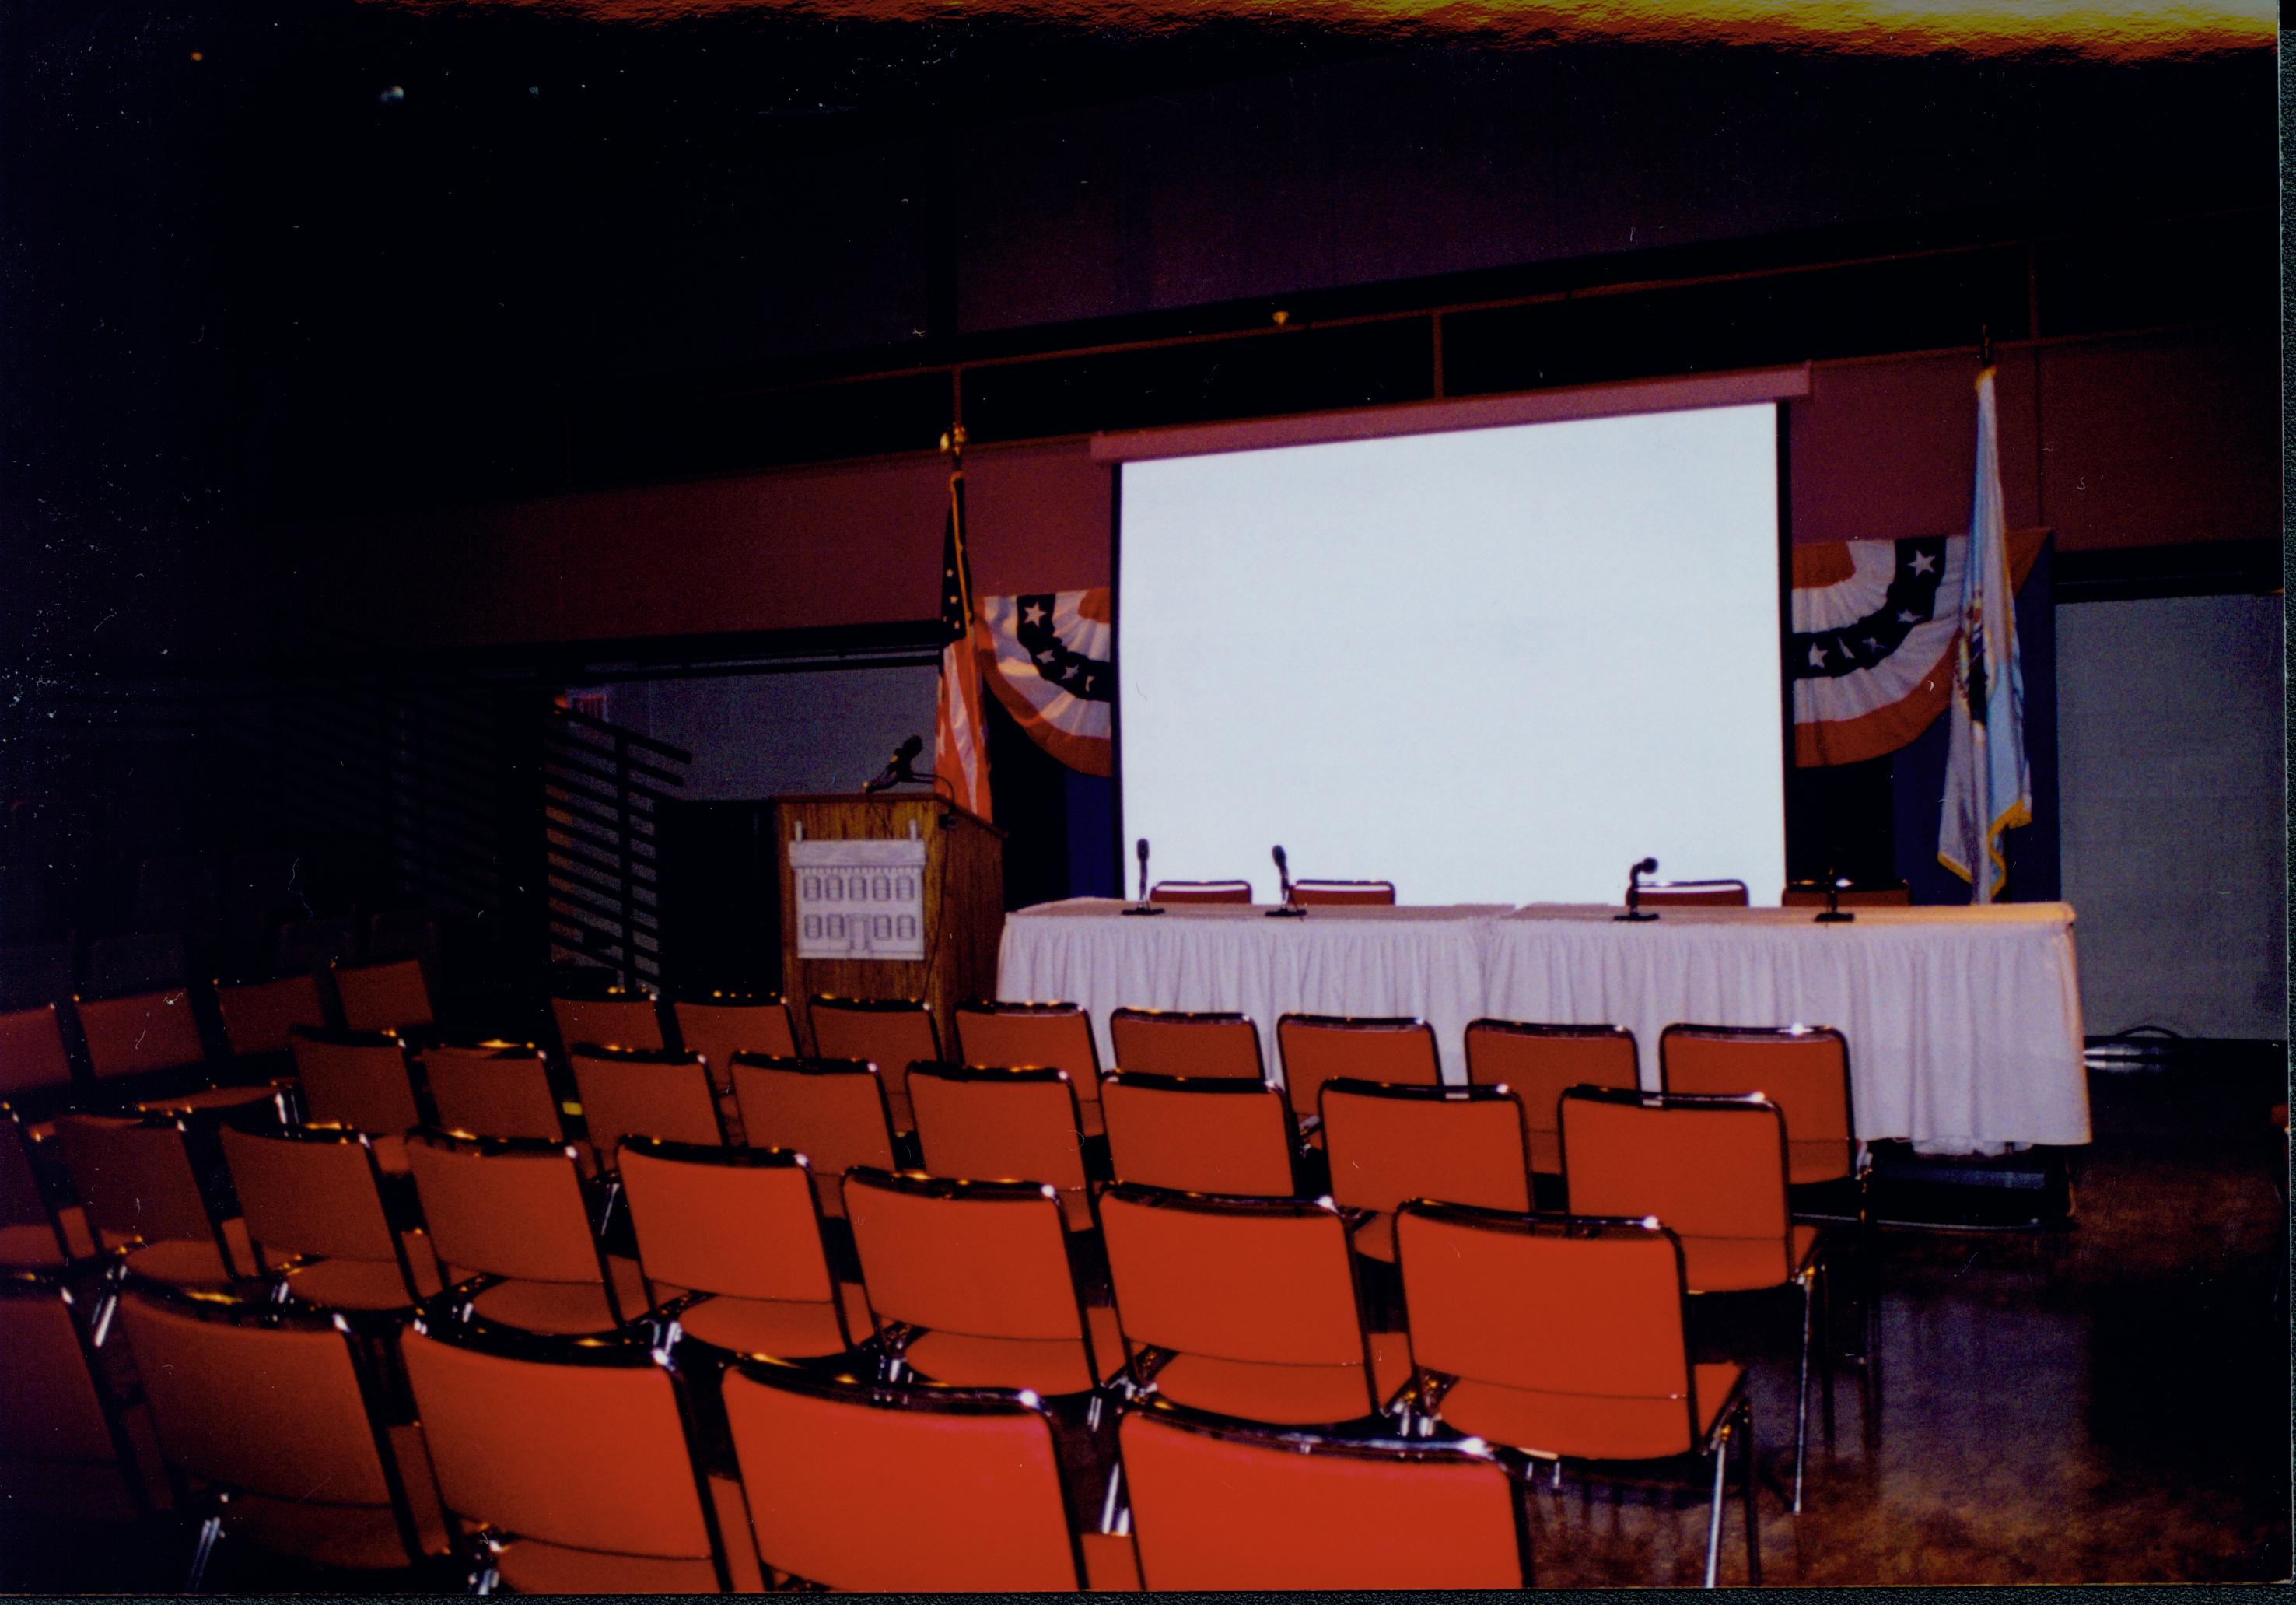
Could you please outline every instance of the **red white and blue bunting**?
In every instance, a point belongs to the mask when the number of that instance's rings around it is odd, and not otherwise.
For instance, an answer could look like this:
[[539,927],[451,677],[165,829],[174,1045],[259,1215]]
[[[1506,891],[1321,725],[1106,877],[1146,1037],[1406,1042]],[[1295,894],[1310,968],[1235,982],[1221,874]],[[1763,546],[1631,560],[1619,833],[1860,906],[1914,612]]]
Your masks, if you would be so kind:
[[[1797,546],[1792,549],[1792,631],[1784,666],[1792,692],[1796,765],[1804,767],[1856,762],[1892,752],[1914,741],[1946,707],[1952,695],[1966,536],[1935,537]],[[2008,544],[2013,580],[2021,584],[2049,531],[2037,529],[2010,532]]]
[[978,606],[989,639],[983,653],[984,675],[997,698],[1042,749],[1072,769],[1102,777],[1112,774],[1111,711],[1116,690],[1110,589],[1099,588],[1086,590],[981,597]]

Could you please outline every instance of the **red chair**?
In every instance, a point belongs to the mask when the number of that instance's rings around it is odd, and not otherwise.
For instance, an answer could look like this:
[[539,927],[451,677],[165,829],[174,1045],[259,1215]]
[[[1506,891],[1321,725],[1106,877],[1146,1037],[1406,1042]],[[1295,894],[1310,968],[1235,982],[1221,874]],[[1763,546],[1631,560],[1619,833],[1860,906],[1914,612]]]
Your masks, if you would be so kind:
[[1289,1197],[1296,1191],[1299,1145],[1296,1121],[1279,1085],[1221,1075],[1184,1077],[1111,1070],[1103,1076],[1102,1097],[1113,1179],[1174,1190],[1248,1196]]
[[1400,1337],[1367,1331],[1344,1217],[1331,1201],[1209,1197],[1120,1184],[1102,1193],[1099,1211],[1130,1381],[1185,1404],[1248,1420],[1292,1425],[1318,1425],[1378,1416],[1407,1380],[1407,1358]]
[[1292,901],[1299,906],[1393,906],[1397,900],[1395,885],[1389,880],[1299,880],[1292,883]]
[[658,1137],[683,1143],[724,1146],[726,1139],[722,1118],[705,1062],[700,1055],[663,1049],[602,1048],[581,1041],[570,1048],[569,1058],[590,1144],[606,1170],[614,1170],[616,1147],[629,1137]]
[[1674,1234],[1653,1220],[1556,1219],[1420,1201],[1404,1206],[1397,1231],[1408,1314],[1415,1413],[1538,1459],[1597,1463],[1669,1460],[1696,1454],[1712,1461],[1705,1585],[1716,1584],[1726,1463],[1732,1440],[1738,1442],[1749,1585],[1760,1584],[1751,1414],[1740,1365],[1693,1362],[1687,1342],[1683,1251]]
[[1250,882],[1239,880],[1164,881],[1152,885],[1149,896],[1150,903],[1181,905],[1212,904],[1250,904],[1254,900]]
[[1838,1200],[1831,1217],[1862,1221],[1868,1165],[1856,1131],[1853,1082],[1845,1036],[1835,1028],[1806,1026],[1747,1027],[1677,1024],[1666,1026],[1660,1041],[1661,1089],[1668,1092],[1719,1095],[1759,1095],[1778,1106],[1786,1122],[1789,1186],[1813,1202],[1819,1188],[1847,1195]]
[[345,1028],[356,1031],[405,1031],[433,1023],[434,1016],[429,984],[419,959],[404,959],[356,966],[336,963],[330,968]]
[[806,1156],[824,1214],[843,1219],[842,1180],[856,1166],[891,1171],[898,1165],[887,1096],[878,1067],[865,1061],[775,1058],[742,1052],[734,1058],[733,1080],[747,1142],[751,1148],[783,1149]]
[[825,1059],[865,1060],[878,1066],[895,1130],[906,1132],[913,1128],[907,1084],[907,1069],[912,1063],[940,1061],[943,1057],[935,1018],[922,1001],[914,1000],[850,999],[816,994],[808,1007],[816,1057]]
[[[752,1359],[728,1373],[722,1387],[725,1407],[762,1560],[793,1586],[867,1592],[1033,1592],[1137,1585],[1120,1555],[1114,1574],[1096,1576],[1067,1517],[1054,1420],[1031,1394],[865,1381]],[[1122,1539],[1100,1539],[1097,1545],[1123,1550]]]
[[[1835,893],[1835,905],[1845,908],[1876,907],[1909,907],[1910,891],[1904,881],[1892,884],[1855,885],[1840,888]],[[1784,907],[1824,907],[1828,901],[1827,889],[1821,880],[1791,882],[1783,889],[1781,903]]]
[[[1677,1235],[1682,1251],[1687,1289],[1694,1295],[1795,1287],[1802,1300],[1793,1508],[1800,1510],[1806,1459],[1812,1326],[1824,1306],[1824,1243],[1815,1226],[1793,1223],[1788,1208],[1785,1122],[1776,1105],[1760,1099],[1649,1093],[1580,1088],[1566,1092],[1560,1104],[1567,1210],[1577,1215],[1658,1219]],[[1822,1395],[1828,1442],[1833,1440],[1831,1341],[1821,1341]]]
[[1533,1207],[1529,1143],[1524,1108],[1507,1086],[1395,1086],[1342,1079],[1324,1082],[1319,1099],[1335,1203],[1366,1215],[1352,1234],[1355,1248],[1375,1260],[1394,1262],[1394,1213],[1405,1203],[1421,1198],[1529,1214]]
[[1109,1026],[1118,1069],[1168,1075],[1196,1077],[1227,1076],[1256,1082],[1267,1080],[1257,1025],[1244,1014],[1183,1012],[1119,1008],[1111,1012]]
[[357,1572],[418,1568],[446,1549],[443,1530],[421,1530],[397,1445],[382,1424],[385,1395],[341,1319],[254,1303],[184,1296],[137,1281],[122,1298],[119,1313],[179,1508],[202,1517],[186,1590],[199,1589],[217,1541],[238,1538],[308,1563]]
[[1057,1189],[1070,1230],[1085,1231],[1093,1227],[1078,1102],[1067,1071],[1056,1069],[993,1069],[918,1065],[910,1078],[918,1144],[925,1171],[941,1177],[989,1181],[1014,1180],[1050,1185]]
[[73,1077],[56,1005],[48,1003],[0,1014],[0,1099],[35,1115],[43,1115],[71,1096]]
[[1054,1397],[1091,1395],[1095,1416],[1099,1392],[1122,1369],[1122,1346],[1111,1312],[1086,1305],[1074,1281],[1057,1195],[1051,1187],[1025,1182],[980,1182],[856,1168],[845,1178],[845,1199],[875,1334],[889,1356],[889,1380],[910,1371],[921,1379],[959,1387],[1022,1389]]
[[191,1123],[184,1116],[158,1114],[125,1116],[68,1113],[56,1121],[56,1137],[67,1172],[99,1251],[124,1259],[127,1268],[149,1279],[181,1287],[215,1288],[255,1273],[256,1265],[242,1219],[227,1215],[202,1185],[193,1151]]
[[697,1454],[686,1389],[647,1331],[578,1338],[542,1338],[484,1321],[447,1320],[426,1311],[401,1342],[404,1362],[448,1516],[463,1535],[473,1581],[481,1593],[500,1587],[528,1593],[678,1593],[756,1591],[763,1584],[747,1545],[726,1541],[744,1527],[740,1488],[707,1472]]
[[1317,1101],[1321,1085],[1330,1079],[1345,1078],[1394,1084],[1439,1085],[1442,1080],[1432,1029],[1423,1022],[1410,1018],[1355,1017],[1287,1014],[1279,1017],[1276,1033],[1284,1081],[1293,1109],[1315,1142],[1321,1142]]
[[[562,1144],[567,1140],[559,1098],[551,1084],[544,1055],[534,1044],[490,1040],[474,1042],[435,1041],[424,1046],[416,1056],[439,1127],[469,1135]],[[583,1156],[586,1170],[592,1161],[586,1148]]]
[[722,1090],[731,1090],[730,1068],[734,1054],[747,1052],[767,1058],[794,1058],[799,1052],[790,1006],[778,996],[712,992],[708,999],[680,999],[671,1006],[682,1048],[704,1056]]
[[1103,1133],[1103,1115],[1098,1101],[1100,1066],[1097,1045],[1088,1015],[1074,1003],[1004,1002],[983,1000],[959,1005],[951,1014],[963,1064],[982,1067],[1052,1067],[1067,1071],[1075,1091],[1085,1136],[1095,1137]]
[[123,1411],[105,1381],[91,1328],[70,1272],[18,1269],[0,1276],[0,1502],[16,1518],[51,1517],[69,1521],[131,1521],[149,1513],[150,1502],[140,1462]]
[[733,1090],[732,1064],[735,1054],[747,1052],[770,1058],[792,1058],[800,1054],[793,1018],[788,1004],[777,996],[714,992],[706,999],[677,1000],[670,1006],[681,1048],[704,1056],[731,1138],[746,1141]]
[[1639,888],[1639,904],[1647,907],[1746,907],[1750,901],[1746,883],[1734,879],[1714,879],[1645,883]]
[[235,985],[215,983],[216,998],[230,1052],[236,1058],[287,1054],[291,1033],[296,1027],[324,1028],[329,1024],[323,996],[316,975],[306,974],[292,975],[275,980]]
[[370,1136],[378,1165],[388,1175],[406,1174],[405,1133],[426,1122],[415,1096],[413,1068],[404,1042],[390,1032],[340,1032],[297,1027],[291,1033],[290,1043],[304,1117],[308,1124],[338,1125]]
[[37,1144],[20,1116],[4,1103],[0,1103],[0,1269],[57,1269],[92,1256],[96,1249],[83,1211],[76,1206],[59,1206],[48,1195],[34,1156]]
[[1537,1174],[1559,1176],[1562,1169],[1555,1107],[1563,1091],[1577,1084],[1633,1090],[1639,1085],[1637,1047],[1632,1032],[1620,1026],[1535,1024],[1485,1018],[1473,1021],[1464,1033],[1466,1065],[1470,1084],[1511,1086],[1521,1100],[1529,1138],[1532,1169]]
[[793,1360],[845,1354],[869,1325],[860,1287],[838,1282],[824,1243],[819,1207],[804,1156],[783,1149],[737,1149],[640,1137],[624,1142],[619,1164],[649,1303],[675,1314],[687,1336],[738,1354],[768,1354]]
[[666,1044],[657,1001],[651,994],[615,987],[599,995],[578,997],[553,995],[548,1001],[560,1043],[570,1052],[578,1043],[628,1049],[661,1049]]
[[274,1086],[218,1086],[212,1077],[187,988],[101,1000],[74,1000],[90,1071],[108,1106],[127,1106],[147,1112],[184,1112],[219,1110],[269,1101],[276,1095]]
[[418,1239],[413,1251],[390,1219],[372,1141],[362,1132],[326,1127],[286,1127],[261,1132],[224,1127],[219,1137],[251,1246],[255,1270],[283,1278],[285,1291],[302,1304],[333,1310],[375,1312],[405,1310],[439,1290],[440,1280],[425,1242]]
[[435,1254],[451,1281],[449,1302],[489,1322],[550,1335],[585,1335],[613,1330],[644,1312],[645,1291],[636,1264],[609,1254],[594,1231],[575,1148],[532,1140],[466,1138],[425,1130],[409,1136],[407,1156]]
[[1524,1588],[1532,1582],[1529,1539],[1515,1474],[1492,1449],[1472,1438],[1441,1444],[1277,1430],[1152,1398],[1126,1411],[1118,1427],[1142,1582],[1148,1589],[1199,1591]]

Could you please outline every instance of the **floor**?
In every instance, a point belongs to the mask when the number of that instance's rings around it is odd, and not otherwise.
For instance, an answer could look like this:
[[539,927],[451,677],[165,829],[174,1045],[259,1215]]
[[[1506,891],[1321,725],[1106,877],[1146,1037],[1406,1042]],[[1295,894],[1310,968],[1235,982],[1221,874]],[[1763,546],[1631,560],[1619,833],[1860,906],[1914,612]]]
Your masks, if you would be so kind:
[[[1702,1345],[1751,1362],[1759,1459],[1762,1578],[1769,1585],[2262,1581],[2290,1576],[2290,1437],[2286,1146],[2267,1112],[2287,1096],[2281,1061],[2247,1058],[2161,1071],[2092,1074],[2095,1144],[2072,1157],[2077,1216],[2070,1230],[2044,1235],[1884,1231],[1873,1369],[1838,1368],[1834,1447],[1814,1433],[1805,1512],[1790,1514],[1795,1311],[1792,1302],[1754,1302],[1704,1314]],[[1697,1582],[1704,1548],[1703,1500],[1567,1480],[1531,1496],[1538,1582],[1561,1587]],[[177,1530],[80,1535],[53,1528],[0,1532],[0,1589],[168,1591],[181,1576],[189,1537]],[[311,1586],[226,1552],[212,1584],[236,1593]],[[1735,1501],[1725,1529],[1723,1582],[1745,1580]]]

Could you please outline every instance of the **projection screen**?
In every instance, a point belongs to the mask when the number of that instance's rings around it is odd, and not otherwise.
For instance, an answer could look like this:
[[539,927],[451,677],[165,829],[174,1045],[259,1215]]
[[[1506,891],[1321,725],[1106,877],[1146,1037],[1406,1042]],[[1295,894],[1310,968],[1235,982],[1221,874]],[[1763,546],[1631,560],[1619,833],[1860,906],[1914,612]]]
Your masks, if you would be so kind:
[[1273,901],[1272,844],[1286,847],[1293,877],[1390,878],[1405,903],[1618,901],[1632,860],[1655,854],[1664,878],[1741,877],[1758,903],[1775,903],[1784,874],[1776,406],[1764,403],[1129,462],[1121,468],[1118,573],[1121,807],[1125,838],[1149,837],[1156,879],[1245,877]]

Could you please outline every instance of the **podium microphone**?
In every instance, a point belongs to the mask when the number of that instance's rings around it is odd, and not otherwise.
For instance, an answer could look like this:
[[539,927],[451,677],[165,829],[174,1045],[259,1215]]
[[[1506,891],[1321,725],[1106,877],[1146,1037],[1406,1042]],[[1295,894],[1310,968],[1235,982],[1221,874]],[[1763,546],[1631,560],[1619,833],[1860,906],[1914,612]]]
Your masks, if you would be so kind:
[[1614,921],[1629,922],[1652,921],[1659,918],[1656,914],[1641,911],[1639,905],[1641,877],[1657,873],[1659,861],[1653,857],[1645,857],[1630,866],[1628,885],[1626,894],[1626,911],[1614,917]]
[[1281,899],[1279,906],[1267,910],[1267,917],[1304,918],[1307,910],[1294,902],[1292,885],[1288,871],[1288,858],[1282,844],[1273,846],[1272,858],[1278,871]]
[[922,753],[923,743],[921,736],[913,733],[899,745],[881,773],[864,786],[863,795],[870,795],[894,785],[914,783],[916,778],[913,770],[914,761]]
[[1137,839],[1136,848],[1139,877],[1139,902],[1120,910],[1127,916],[1149,916],[1164,914],[1166,910],[1150,901],[1150,886],[1149,871],[1150,844],[1148,839],[1144,836]]

